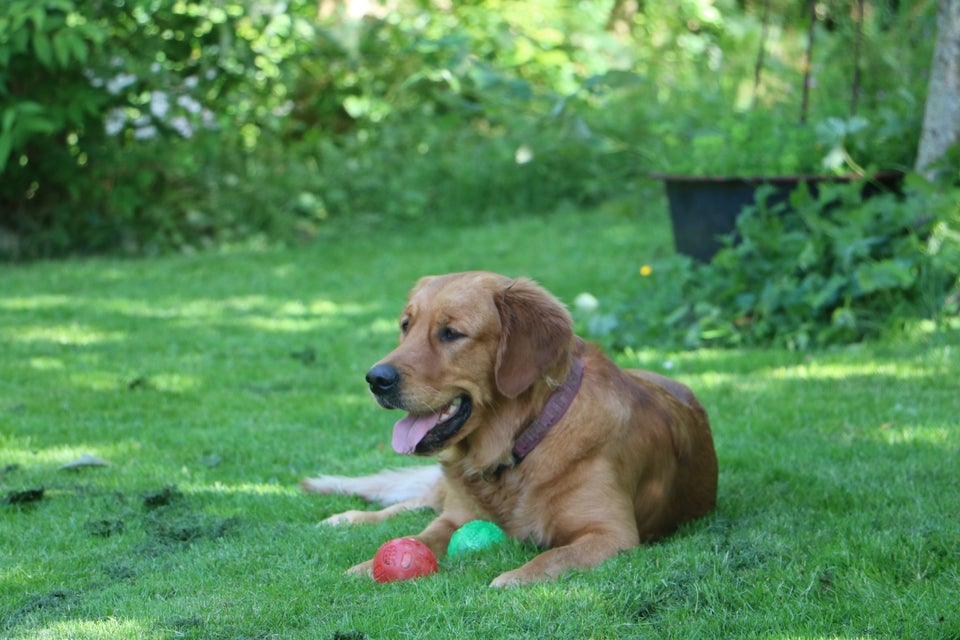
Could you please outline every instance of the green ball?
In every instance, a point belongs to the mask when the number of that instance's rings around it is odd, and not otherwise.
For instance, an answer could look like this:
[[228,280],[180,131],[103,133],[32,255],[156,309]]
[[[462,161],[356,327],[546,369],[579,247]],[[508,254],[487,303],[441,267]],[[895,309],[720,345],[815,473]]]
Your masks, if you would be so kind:
[[505,539],[506,535],[496,524],[483,520],[474,520],[465,524],[454,533],[450,540],[448,547],[448,555],[453,556],[480,550],[500,542]]

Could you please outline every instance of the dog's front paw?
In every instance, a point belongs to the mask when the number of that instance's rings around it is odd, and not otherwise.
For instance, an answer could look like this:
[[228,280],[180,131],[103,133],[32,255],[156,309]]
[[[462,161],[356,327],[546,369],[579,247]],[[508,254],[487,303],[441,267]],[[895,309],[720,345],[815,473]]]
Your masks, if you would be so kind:
[[497,577],[491,582],[490,587],[503,589],[517,587],[525,585],[545,579],[545,576],[531,576],[521,568],[515,570],[506,572]]
[[366,576],[373,580],[373,561],[372,559],[356,565],[346,571],[347,575]]
[[318,526],[337,526],[354,524],[364,522],[367,512],[356,510],[351,510],[330,516],[318,523]]

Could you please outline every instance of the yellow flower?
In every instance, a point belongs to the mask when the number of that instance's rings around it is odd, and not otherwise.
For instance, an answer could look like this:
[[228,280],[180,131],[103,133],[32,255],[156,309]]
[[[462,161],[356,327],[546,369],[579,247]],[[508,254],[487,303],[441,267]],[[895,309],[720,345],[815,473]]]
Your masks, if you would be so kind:
[[651,275],[652,271],[652,267],[649,265],[644,264],[646,265],[641,266],[639,270],[640,275],[644,277]]

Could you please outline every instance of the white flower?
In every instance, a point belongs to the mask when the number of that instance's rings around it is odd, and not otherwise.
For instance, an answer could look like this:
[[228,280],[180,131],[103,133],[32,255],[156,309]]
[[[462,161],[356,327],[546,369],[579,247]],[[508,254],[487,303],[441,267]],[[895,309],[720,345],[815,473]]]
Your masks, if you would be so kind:
[[214,113],[208,109],[204,109],[201,114],[201,122],[205,128],[210,129],[215,129],[217,126],[216,117]]
[[98,76],[90,69],[84,69],[83,74],[88,80],[92,86],[96,88],[102,88],[105,84],[104,80]]
[[293,101],[288,100],[273,109],[273,115],[277,117],[285,117],[289,115],[292,111],[295,105],[294,105]]
[[515,162],[519,165],[523,165],[532,162],[535,155],[533,149],[526,145],[522,145],[515,150]]
[[579,310],[585,312],[593,312],[598,308],[599,302],[592,294],[585,292],[577,295],[574,301],[574,306]]
[[198,114],[202,109],[202,105],[195,99],[191,96],[187,95],[181,95],[177,97],[176,103],[190,114]]
[[177,116],[172,118],[169,124],[173,128],[184,138],[190,138],[193,132],[193,128],[191,124],[185,116]]
[[106,133],[111,136],[115,136],[122,131],[127,121],[127,114],[123,108],[113,108],[107,115],[104,125]]
[[157,128],[153,125],[146,125],[148,126],[139,127],[134,130],[134,138],[138,140],[145,140],[150,139],[155,137],[157,133]]
[[133,74],[125,73],[121,72],[106,83],[107,91],[112,95],[117,95],[125,89],[133,84],[137,81],[137,77]]
[[170,105],[169,98],[166,93],[158,91],[152,91],[150,97],[150,111],[157,119],[163,119],[168,113]]

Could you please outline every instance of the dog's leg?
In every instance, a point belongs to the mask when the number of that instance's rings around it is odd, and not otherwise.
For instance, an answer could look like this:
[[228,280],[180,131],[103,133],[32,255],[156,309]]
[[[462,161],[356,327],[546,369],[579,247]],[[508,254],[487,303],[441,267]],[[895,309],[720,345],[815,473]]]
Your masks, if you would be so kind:
[[[466,500],[455,491],[447,491],[445,483],[440,483],[441,491],[439,496],[442,500],[442,511],[438,517],[431,521],[421,533],[411,537],[427,545],[433,552],[438,559],[446,555],[449,542],[454,532],[466,523],[472,520],[484,518],[488,516],[477,511],[469,500]],[[373,567],[373,561],[369,560],[349,568],[347,573],[353,575],[364,575],[372,577]]]
[[322,525],[365,524],[378,523],[405,511],[423,508],[434,508],[433,500],[428,497],[416,498],[394,504],[383,509],[374,511],[350,510],[330,516],[318,524]]
[[353,510],[333,515],[320,523],[331,525],[379,522],[410,509],[428,508],[439,510],[443,498],[442,473],[439,466],[424,466],[392,471],[384,471],[373,475],[353,478],[342,476],[319,476],[302,480],[300,485],[303,490],[310,493],[347,495],[358,496],[369,502],[389,505],[384,509],[373,511]]
[[398,503],[424,496],[430,492],[443,475],[439,465],[407,467],[403,469],[382,471],[376,474],[358,477],[326,475],[303,479],[300,484],[301,488],[308,493],[350,495],[360,497],[368,502],[389,505]]
[[[561,518],[556,521],[557,528],[551,545],[555,545],[518,568],[504,573],[494,579],[490,586],[497,588],[511,587],[546,580],[554,580],[567,570],[591,568],[625,550],[639,546],[640,538],[633,502],[626,492],[607,491],[603,492],[586,491],[578,494],[569,493],[563,504],[556,505],[556,514],[568,513],[582,516],[589,510],[589,517],[578,517],[566,522]],[[603,472],[598,472],[594,477],[602,483]]]
[[631,532],[627,527],[622,531],[600,531],[592,530],[575,539],[569,544],[552,548],[540,554],[517,569],[503,573],[492,581],[490,587],[503,588],[523,585],[544,580],[554,580],[567,570],[591,568],[625,550],[631,549],[639,544],[639,538],[635,526]]
[[[433,520],[420,534],[410,537],[427,545],[438,559],[446,555],[447,546],[452,535],[465,522],[454,522],[442,516]],[[373,559],[352,566],[346,573],[350,575],[373,577]]]

